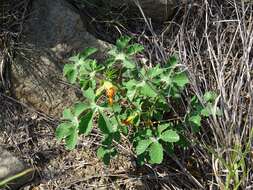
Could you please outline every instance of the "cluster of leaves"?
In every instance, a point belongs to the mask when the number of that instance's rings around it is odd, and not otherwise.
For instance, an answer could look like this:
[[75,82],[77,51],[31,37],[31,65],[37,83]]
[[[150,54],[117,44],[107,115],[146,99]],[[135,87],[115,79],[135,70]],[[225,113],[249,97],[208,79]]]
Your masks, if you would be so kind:
[[[164,151],[173,152],[175,144],[182,145],[184,140],[184,127],[188,122],[200,127],[202,115],[208,116],[209,108],[204,108],[200,103],[193,99],[193,110],[177,123],[164,119],[166,114],[173,110],[168,100],[180,98],[180,95],[189,81],[186,73],[179,68],[176,57],[171,57],[165,66],[158,64],[154,67],[148,67],[134,60],[134,55],[144,50],[143,46],[136,44],[130,44],[130,37],[122,37],[116,41],[116,46],[108,52],[108,59],[104,62],[98,64],[96,60],[89,58],[97,50],[93,48],[89,48],[70,59],[71,64],[66,64],[64,68],[64,74],[70,83],[79,85],[85,99],[83,102],[77,103],[70,108],[65,109],[63,113],[63,120],[56,130],[56,136],[58,140],[65,139],[66,146],[69,150],[75,148],[79,135],[88,135],[91,133],[93,126],[97,126],[103,135],[102,144],[97,151],[97,156],[108,164],[111,158],[115,156],[117,152],[114,142],[119,142],[123,135],[127,137],[132,143],[138,159],[141,163],[146,162],[157,164],[162,163]],[[206,98],[207,102],[212,102],[213,95],[207,93]]]
[[216,93],[212,91],[209,91],[204,94],[203,99],[204,102],[203,102],[205,106],[199,102],[198,98],[195,95],[191,100],[191,110],[189,110],[189,114],[187,114],[187,117],[188,125],[191,125],[193,133],[194,132],[199,132],[200,130],[202,118],[206,118],[212,115],[221,115],[221,113],[220,109],[216,106],[215,105],[215,100],[217,99],[217,95]]

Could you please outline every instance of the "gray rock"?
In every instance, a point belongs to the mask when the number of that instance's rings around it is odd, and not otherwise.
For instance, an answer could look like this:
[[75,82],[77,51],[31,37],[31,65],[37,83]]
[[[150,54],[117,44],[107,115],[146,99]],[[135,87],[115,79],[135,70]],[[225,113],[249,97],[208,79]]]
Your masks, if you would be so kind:
[[26,183],[31,180],[34,173],[34,170],[25,166],[19,159],[15,157],[9,152],[1,147],[0,148],[0,188],[7,186],[14,188],[16,188]]
[[[23,164],[15,157],[12,156],[11,153],[7,152],[7,151],[0,147],[0,180],[4,179],[7,176],[15,174],[16,172],[20,172],[21,171],[25,168]],[[16,167],[13,167],[14,166]]]
[[54,52],[61,58],[66,54],[72,50],[79,50],[84,48],[90,46],[101,48],[105,48],[106,44],[102,41],[98,40],[88,33],[77,10],[64,0],[34,0],[33,2],[31,14],[29,21],[25,27],[25,41],[37,46],[51,49]]
[[68,58],[75,52],[85,49],[87,47],[95,47],[99,49],[101,53],[97,55],[98,60],[103,57],[103,53],[110,45],[97,39],[86,31],[86,29],[77,11],[69,4],[63,0],[34,0],[32,6],[32,11],[30,16],[24,26],[24,37],[23,39],[24,47],[19,48],[22,49],[21,53],[17,56],[16,63],[13,67],[13,74],[14,94],[21,102],[25,103],[34,108],[52,116],[59,116],[65,107],[70,105],[78,99],[75,90],[62,82],[62,71],[64,64],[68,62]]
[[[146,16],[150,17],[154,20],[159,21],[164,21],[168,19],[174,12],[175,7],[183,0],[139,0],[139,2]],[[123,4],[127,4],[133,6],[135,5],[134,0],[124,0],[120,1],[116,0],[111,0],[113,6],[120,6]]]

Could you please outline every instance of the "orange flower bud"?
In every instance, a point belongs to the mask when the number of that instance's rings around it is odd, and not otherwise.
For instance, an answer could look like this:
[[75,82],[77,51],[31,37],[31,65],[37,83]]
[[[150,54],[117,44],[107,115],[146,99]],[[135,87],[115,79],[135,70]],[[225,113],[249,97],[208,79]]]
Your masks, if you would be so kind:
[[115,96],[115,88],[113,87],[109,87],[111,88],[107,89],[106,93],[109,98],[111,98]]
[[108,98],[108,101],[110,105],[113,105],[113,97],[115,96],[116,90],[114,87],[110,87],[110,88],[106,90],[106,94]]
[[113,98],[109,97],[108,99],[109,105],[111,105],[112,107],[113,103]]
[[131,125],[132,122],[126,119],[127,120],[122,120],[121,122],[123,123],[121,124],[127,125]]

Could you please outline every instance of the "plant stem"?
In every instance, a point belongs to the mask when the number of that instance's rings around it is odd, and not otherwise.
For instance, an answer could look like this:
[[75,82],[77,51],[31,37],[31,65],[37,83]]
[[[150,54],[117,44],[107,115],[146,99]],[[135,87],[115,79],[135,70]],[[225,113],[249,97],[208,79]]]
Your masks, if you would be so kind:
[[26,170],[14,175],[7,178],[1,181],[0,182],[0,187],[5,186],[10,182],[22,177],[26,175],[35,171],[34,168],[30,168]]

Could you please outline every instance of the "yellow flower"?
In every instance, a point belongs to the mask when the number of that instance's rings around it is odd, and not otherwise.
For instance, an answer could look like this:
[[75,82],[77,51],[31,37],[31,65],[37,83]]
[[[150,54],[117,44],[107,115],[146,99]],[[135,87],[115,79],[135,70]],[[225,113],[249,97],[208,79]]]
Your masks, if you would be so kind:
[[123,123],[121,124],[128,125],[132,125],[133,124],[133,120],[138,116],[138,113],[133,113],[135,114],[131,115],[126,119],[121,121]]

